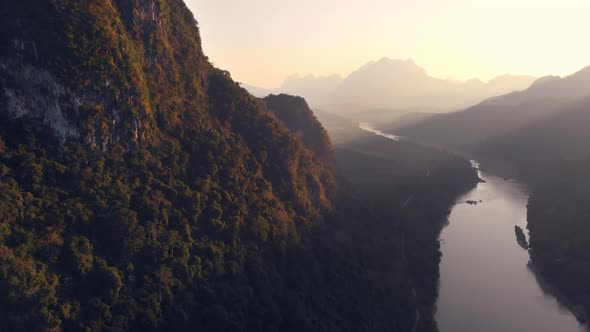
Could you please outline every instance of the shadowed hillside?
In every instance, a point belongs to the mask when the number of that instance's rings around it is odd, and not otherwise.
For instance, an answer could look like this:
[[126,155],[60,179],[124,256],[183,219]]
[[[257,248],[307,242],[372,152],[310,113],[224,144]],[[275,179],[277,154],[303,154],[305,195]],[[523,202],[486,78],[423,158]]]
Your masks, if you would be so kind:
[[308,106],[306,101],[302,98],[281,94],[283,95],[269,95],[263,99],[264,103],[268,110],[272,113],[296,136],[300,138],[304,145],[318,156],[327,160],[333,160],[333,153],[331,144],[327,133]]
[[[355,139],[336,145],[336,155],[337,163],[342,174],[361,195],[369,201],[371,206],[382,214],[390,216],[394,220],[398,220],[403,231],[403,243],[411,277],[411,284],[417,303],[418,317],[416,331],[436,331],[436,323],[434,319],[435,303],[438,293],[440,252],[439,235],[447,220],[448,214],[458,196],[473,188],[480,179],[468,161],[447,152],[414,144],[403,140],[395,141],[371,134],[367,134]],[[382,235],[389,238],[391,233],[382,229]]]
[[193,331],[411,331],[416,324],[419,305],[413,292],[419,285],[409,264],[401,219],[368,204],[365,198],[339,179],[327,134],[301,98],[272,95],[263,104],[234,82],[228,72],[214,68],[203,53],[197,23],[183,2],[178,0],[27,0],[0,3],[0,295],[0,330],[15,331]]
[[565,78],[548,77],[537,80],[530,88],[526,90],[492,98],[465,110],[448,114],[442,114],[418,123],[395,129],[396,134],[410,137],[424,142],[441,144],[452,148],[470,152],[476,152],[484,146],[492,145],[509,135],[518,135],[544,123],[549,124],[553,121],[560,121],[561,114],[580,107],[583,98],[590,96],[590,90],[587,85],[590,81],[590,72],[587,68]]
[[499,162],[516,170],[514,174],[526,181],[532,193],[528,204],[528,228],[530,232],[530,253],[534,266],[551,287],[554,293],[569,306],[579,319],[587,322],[590,316],[589,288],[586,281],[590,271],[590,259],[586,253],[590,251],[590,244],[586,235],[590,229],[587,194],[590,183],[588,172],[590,165],[590,132],[587,127],[590,120],[590,70],[586,68],[566,78],[549,77],[540,79],[527,90],[493,98],[464,111],[446,115],[442,115],[391,131],[420,141],[460,150],[494,164]]

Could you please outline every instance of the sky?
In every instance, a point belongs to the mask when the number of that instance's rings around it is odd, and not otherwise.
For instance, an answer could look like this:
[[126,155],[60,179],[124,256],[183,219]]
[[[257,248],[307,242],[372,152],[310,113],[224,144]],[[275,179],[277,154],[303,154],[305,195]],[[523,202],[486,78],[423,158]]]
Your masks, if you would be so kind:
[[286,77],[293,74],[306,75],[347,75],[367,62],[385,57],[396,59],[412,59],[432,76],[463,80],[474,78],[485,80],[507,73],[538,76],[553,75],[568,75],[590,64],[590,44],[587,40],[587,33],[590,29],[590,0],[335,0],[185,0],[199,24],[205,53],[217,67],[230,71],[234,79],[240,82],[267,88],[278,87]]

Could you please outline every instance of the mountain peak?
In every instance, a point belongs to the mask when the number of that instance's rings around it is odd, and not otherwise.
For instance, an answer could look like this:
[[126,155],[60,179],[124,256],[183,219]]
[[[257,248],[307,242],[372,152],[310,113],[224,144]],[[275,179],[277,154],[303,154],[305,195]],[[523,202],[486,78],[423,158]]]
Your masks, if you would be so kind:
[[541,77],[534,81],[531,87],[538,87],[545,84],[552,82],[561,80],[562,78],[559,76],[547,75],[549,76],[545,76]]
[[581,69],[573,74],[569,76],[566,77],[569,78],[579,78],[590,79],[590,65],[587,66]]
[[352,73],[351,76],[357,73],[365,72],[366,74],[371,73],[379,75],[388,75],[392,74],[397,75],[405,75],[411,77],[422,77],[427,76],[426,70],[424,68],[420,67],[411,59],[402,60],[400,59],[392,59],[388,57],[384,57],[376,61],[372,61],[368,63],[355,72]]

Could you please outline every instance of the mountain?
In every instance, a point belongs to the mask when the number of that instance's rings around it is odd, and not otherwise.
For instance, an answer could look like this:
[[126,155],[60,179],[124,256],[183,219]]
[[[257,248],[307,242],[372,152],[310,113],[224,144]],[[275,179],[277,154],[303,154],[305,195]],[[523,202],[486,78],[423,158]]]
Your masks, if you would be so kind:
[[539,87],[538,96],[547,95],[563,98],[560,102],[549,103],[556,108],[547,110],[547,114],[520,128],[488,142],[479,149],[481,153],[513,163],[517,166],[519,173],[529,186],[531,194],[528,204],[528,227],[530,236],[531,260],[540,275],[579,319],[587,324],[590,320],[590,302],[587,295],[590,291],[586,278],[590,275],[590,258],[587,254],[590,250],[590,243],[587,235],[590,231],[590,224],[588,220],[590,202],[587,194],[590,187],[590,132],[587,125],[590,120],[590,90],[588,86],[590,75],[587,68],[569,77],[561,80],[551,78]]
[[461,82],[439,79],[429,76],[424,68],[418,66],[411,60],[393,60],[386,57],[378,61],[369,63],[349,75],[339,87],[335,94],[338,106],[349,112],[355,112],[361,114],[372,109],[388,109],[397,113],[410,111],[429,112],[446,112],[462,108],[471,105],[489,97],[527,88],[535,78],[530,77],[505,75],[494,79],[486,83],[476,80]]
[[[321,302],[335,294],[329,286],[314,294],[309,288],[322,282],[326,257],[317,257],[309,232],[333,219],[337,190],[333,167],[308,149],[250,95],[233,81],[228,73],[213,67],[202,52],[197,22],[181,0],[103,1],[25,0],[0,3],[0,227],[0,286],[1,330],[211,330],[308,330],[325,312],[330,316],[313,326],[326,326],[347,320],[336,312],[344,307]],[[365,289],[371,286],[351,276],[346,279]],[[329,271],[347,275],[340,264]]]
[[271,89],[262,88],[246,84],[241,85],[256,97],[263,98],[271,94],[286,94],[300,96],[304,96],[307,101],[313,106],[316,107],[323,104],[329,103],[336,88],[342,82],[342,78],[338,75],[324,76],[306,75],[308,76],[291,75],[284,80],[280,87]]
[[417,65],[411,60],[398,60],[384,58],[368,63],[353,72],[343,79],[337,75],[321,77],[310,75],[303,77],[296,75],[288,77],[280,87],[271,91],[245,86],[253,94],[260,97],[272,93],[283,93],[303,96],[310,104],[312,108],[318,108],[360,121],[387,124],[404,113],[443,113],[460,109],[478,103],[487,98],[528,88],[535,79],[529,76],[507,75],[499,76],[485,83],[477,79],[470,80],[463,82],[450,79],[440,79],[429,76],[425,69]]
[[306,76],[293,75],[286,78],[279,89],[281,92],[305,97],[305,99],[309,101],[310,104],[316,107],[330,103],[332,101],[334,93],[343,80],[339,75],[323,76],[308,75]]
[[[401,234],[412,293],[416,303],[415,310],[417,314],[415,323],[409,331],[438,331],[435,316],[439,282],[439,264],[441,256],[439,237],[442,228],[446,225],[451,208],[459,197],[474,187],[480,179],[468,160],[459,157],[444,150],[432,148],[413,143],[407,140],[393,140],[365,132],[340,142],[334,146],[338,169],[349,183],[362,197],[366,197],[375,211],[390,217],[390,221],[380,227],[376,227],[377,223],[371,223],[364,227],[372,227],[378,235],[370,239],[379,243],[383,238],[387,244]],[[386,257],[387,265],[393,264]]]
[[[544,123],[548,125],[546,135],[552,135],[555,131],[551,129],[549,124],[556,121],[564,120],[568,117],[562,118],[562,114],[581,108],[584,103],[579,104],[583,98],[590,97],[590,68],[585,68],[574,74],[563,78],[553,77],[540,78],[531,85],[528,89],[488,99],[479,104],[461,111],[448,114],[442,114],[419,123],[394,130],[401,135],[411,137],[427,142],[440,144],[461,150],[474,152],[505,138],[509,135],[518,135],[532,129],[536,125],[541,127]],[[526,154],[542,156],[546,154]],[[511,140],[517,142],[522,140]]]
[[343,143],[357,138],[366,134],[364,131],[359,128],[359,122],[339,115],[321,110],[315,109],[314,113],[318,119],[326,129],[332,141],[336,144]]
[[[26,0],[0,2],[0,295],[0,331],[360,331],[437,331],[432,314],[437,275],[420,273],[426,265],[431,272],[438,264],[436,231],[454,197],[475,180],[475,172],[464,159],[423,152],[430,156],[419,167],[409,159],[401,163],[389,158],[392,179],[411,167],[417,180],[403,184],[404,194],[418,182],[425,193],[421,203],[438,207],[425,216],[420,204],[403,213],[410,220],[409,211],[415,212],[418,227],[406,231],[401,215],[372,205],[339,175],[329,138],[302,98],[275,95],[259,101],[233,80],[229,72],[214,68],[202,51],[198,23],[181,0]],[[431,190],[430,181],[444,181],[446,172],[467,175]],[[426,178],[424,169],[440,159],[440,176]],[[401,206],[396,187],[390,187],[389,206]],[[406,236],[419,245],[415,248],[406,245]]]
[[241,83],[240,85],[249,92],[249,93],[258,98],[263,98],[269,95],[277,92],[276,89],[271,89],[263,88],[247,84]]
[[563,78],[551,76],[539,79],[527,90],[489,99],[478,105],[457,113],[438,116],[391,131],[419,141],[464,151],[475,157],[486,161],[510,165],[518,179],[527,184],[529,193],[527,224],[532,267],[543,282],[582,322],[588,323],[590,319],[589,287],[587,281],[590,272],[589,207],[588,191],[590,187],[590,132],[587,127],[590,122],[590,66],[572,75]]
[[263,99],[267,109],[277,117],[296,137],[300,138],[303,144],[316,155],[328,161],[333,160],[333,151],[330,140],[326,131],[310,109],[304,98],[282,94],[280,95],[269,95]]

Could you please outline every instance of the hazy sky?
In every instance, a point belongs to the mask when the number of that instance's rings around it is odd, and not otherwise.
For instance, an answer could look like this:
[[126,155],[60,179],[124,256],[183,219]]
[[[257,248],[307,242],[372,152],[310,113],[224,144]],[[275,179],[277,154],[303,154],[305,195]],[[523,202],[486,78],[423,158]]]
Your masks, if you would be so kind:
[[206,53],[216,66],[230,71],[237,81],[265,87],[276,87],[290,74],[345,75],[369,61],[387,57],[404,59],[412,58],[435,77],[463,79],[477,77],[486,80],[503,73],[526,74],[540,76],[550,74],[563,75],[572,73],[590,64],[590,44],[586,36],[590,29],[590,0],[349,0],[185,0],[199,23]]

